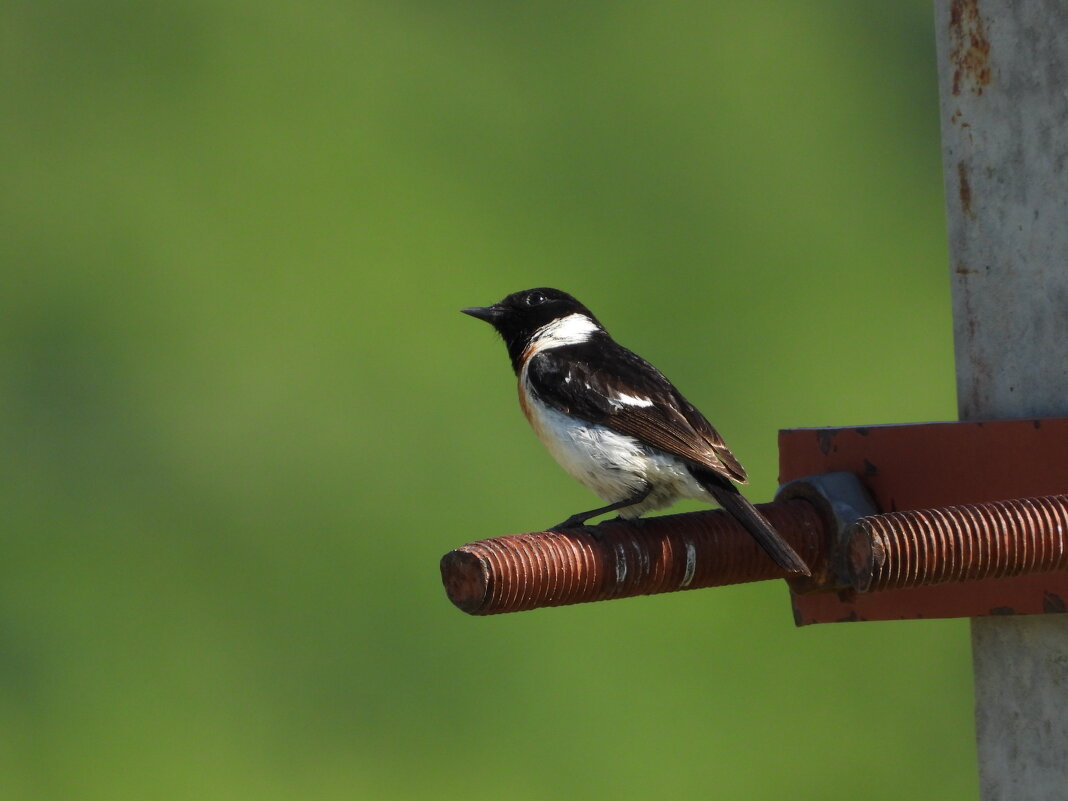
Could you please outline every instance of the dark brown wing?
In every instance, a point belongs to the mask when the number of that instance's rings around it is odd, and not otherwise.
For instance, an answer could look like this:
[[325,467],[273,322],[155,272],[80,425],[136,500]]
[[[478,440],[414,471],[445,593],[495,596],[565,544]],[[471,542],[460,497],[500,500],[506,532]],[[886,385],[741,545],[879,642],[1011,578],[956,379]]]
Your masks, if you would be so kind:
[[654,366],[607,338],[545,351],[532,357],[525,371],[530,387],[543,402],[562,411],[633,437],[647,444],[740,483],[746,483],[746,473],[714,428]]

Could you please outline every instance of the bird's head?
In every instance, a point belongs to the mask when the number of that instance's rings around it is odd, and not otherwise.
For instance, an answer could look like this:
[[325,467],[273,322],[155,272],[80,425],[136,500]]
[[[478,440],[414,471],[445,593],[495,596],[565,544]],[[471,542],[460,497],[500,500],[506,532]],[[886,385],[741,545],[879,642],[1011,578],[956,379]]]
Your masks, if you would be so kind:
[[524,358],[541,349],[586,341],[595,333],[604,329],[588,309],[570,294],[557,289],[543,287],[519,291],[490,306],[465,308],[464,313],[490,323],[504,340],[517,373]]

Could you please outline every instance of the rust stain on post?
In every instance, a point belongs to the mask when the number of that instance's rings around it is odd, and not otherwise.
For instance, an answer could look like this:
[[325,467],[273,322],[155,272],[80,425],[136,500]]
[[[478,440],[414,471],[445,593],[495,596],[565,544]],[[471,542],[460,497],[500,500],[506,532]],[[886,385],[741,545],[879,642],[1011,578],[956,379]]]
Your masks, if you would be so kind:
[[975,215],[972,208],[972,192],[966,163],[963,161],[958,162],[959,195],[963,212],[968,217],[974,219]]
[[949,57],[954,68],[952,86],[952,95],[960,95],[964,84],[968,84],[975,95],[982,95],[985,86],[991,82],[990,57],[990,44],[987,38],[983,21],[978,8],[978,0],[953,0],[950,10],[950,29],[952,48]]

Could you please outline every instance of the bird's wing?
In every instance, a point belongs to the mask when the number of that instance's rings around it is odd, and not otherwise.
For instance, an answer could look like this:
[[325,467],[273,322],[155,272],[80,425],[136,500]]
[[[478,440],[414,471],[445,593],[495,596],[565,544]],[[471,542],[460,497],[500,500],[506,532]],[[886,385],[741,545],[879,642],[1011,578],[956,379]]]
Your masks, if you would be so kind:
[[730,451],[719,434],[697,409],[654,367],[629,350],[617,345],[606,348],[599,342],[596,348],[584,343],[543,352],[532,357],[526,367],[526,378],[532,391],[544,402],[556,409],[637,439],[647,444],[740,483],[747,482],[745,470]]

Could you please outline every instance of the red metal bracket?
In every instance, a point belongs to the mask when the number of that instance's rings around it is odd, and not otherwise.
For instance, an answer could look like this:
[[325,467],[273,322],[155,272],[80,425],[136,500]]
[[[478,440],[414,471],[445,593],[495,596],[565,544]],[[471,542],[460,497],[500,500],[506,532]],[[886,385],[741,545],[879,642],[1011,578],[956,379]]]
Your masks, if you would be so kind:
[[[848,470],[861,478],[882,512],[900,511],[1068,493],[1068,417],[1025,420],[786,430],[779,433],[780,483],[820,473]],[[1003,614],[1040,614],[1066,611],[1068,596],[1068,571],[863,594],[853,591],[792,595],[797,624],[924,618],[973,617]]]

